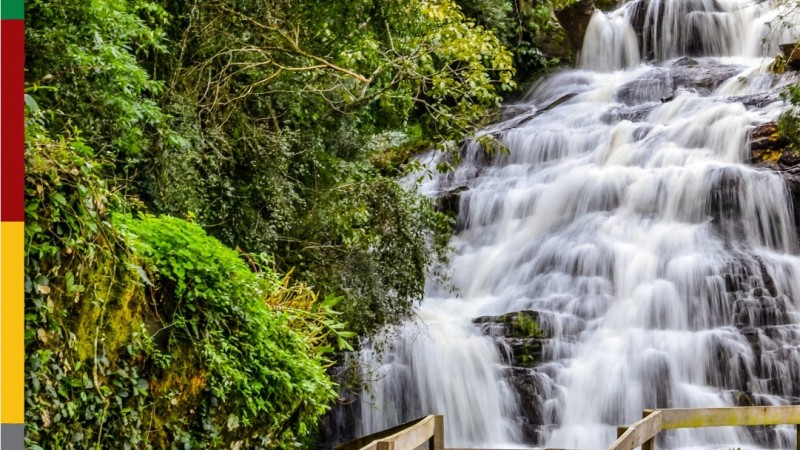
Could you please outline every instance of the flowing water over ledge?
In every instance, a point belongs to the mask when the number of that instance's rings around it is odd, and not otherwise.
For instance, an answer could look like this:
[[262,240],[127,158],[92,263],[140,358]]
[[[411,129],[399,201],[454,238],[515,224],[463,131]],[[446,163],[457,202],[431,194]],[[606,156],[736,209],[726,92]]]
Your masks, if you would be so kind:
[[[783,404],[800,402],[800,262],[794,214],[784,180],[774,172],[747,166],[749,129],[776,119],[786,107],[776,92],[795,77],[770,75],[768,67],[779,43],[793,41],[793,28],[769,28],[782,10],[768,2],[717,0],[653,0],[628,3],[611,13],[595,13],[587,31],[580,69],[558,73],[543,81],[505,120],[484,131],[500,138],[510,152],[487,156],[478,144],[465,145],[459,169],[422,187],[432,193],[459,189],[460,232],[451,242],[457,251],[449,264],[456,293],[431,283],[417,319],[404,325],[388,350],[379,356],[368,349],[360,355],[362,367],[380,374],[360,399],[360,434],[374,432],[424,414],[446,414],[448,447],[499,447],[541,445],[566,448],[603,448],[615,440],[615,426],[638,421],[644,408],[733,406],[739,404]],[[727,428],[674,432],[667,437],[669,447],[793,446],[793,428],[749,430]],[[538,322],[544,334],[519,335],[524,316],[500,316],[518,311]]]

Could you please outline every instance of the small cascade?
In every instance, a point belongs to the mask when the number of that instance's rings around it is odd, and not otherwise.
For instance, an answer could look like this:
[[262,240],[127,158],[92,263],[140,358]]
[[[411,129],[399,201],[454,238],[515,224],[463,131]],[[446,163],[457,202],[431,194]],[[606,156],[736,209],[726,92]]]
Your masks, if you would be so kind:
[[[455,252],[449,264],[452,287],[430,282],[416,318],[380,338],[381,352],[368,345],[359,357],[364,378],[372,381],[361,396],[359,434],[375,432],[428,413],[445,414],[448,447],[511,447],[604,448],[616,438],[616,426],[637,421],[645,408],[800,404],[800,258],[795,214],[785,180],[777,173],[748,165],[751,129],[777,119],[786,107],[778,91],[798,78],[768,72],[778,44],[797,39],[796,24],[776,25],[789,17],[779,4],[738,0],[635,0],[609,13],[595,12],[588,27],[578,69],[557,73],[542,81],[507,119],[482,131],[500,139],[509,151],[489,155],[475,141],[464,145],[458,169],[425,183],[425,193],[447,199],[459,216],[459,233],[451,240]],[[793,427],[751,429],[719,428],[674,431],[665,437],[668,448],[786,448],[794,444]],[[432,166],[439,155],[427,155]]]
[[[448,412],[447,441],[471,448],[484,442],[493,442],[497,445],[512,445],[519,440],[513,418],[517,417],[518,413],[514,395],[508,383],[499,376],[500,360],[495,344],[467,323],[443,315],[436,317],[432,311],[425,311],[419,322],[408,323],[399,330],[395,346],[378,356],[373,350],[362,351],[361,367],[372,372],[364,373],[364,377],[378,377],[370,388],[370,402],[390,414],[376,414],[368,408],[361,426],[366,430],[382,430],[406,421],[411,417],[419,417],[439,410]],[[463,395],[463,386],[475,388],[469,395]],[[437,342],[434,347],[429,342]]]
[[580,58],[580,66],[588,70],[605,71],[619,70],[639,64],[641,60],[637,35],[631,24],[631,16],[632,8],[623,8],[611,14],[607,15],[596,9],[586,31]]

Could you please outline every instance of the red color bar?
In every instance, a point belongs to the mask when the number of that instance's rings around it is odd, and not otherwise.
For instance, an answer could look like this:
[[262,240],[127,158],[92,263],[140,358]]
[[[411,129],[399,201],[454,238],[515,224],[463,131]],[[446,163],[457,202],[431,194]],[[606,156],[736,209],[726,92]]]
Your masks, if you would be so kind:
[[0,79],[0,218],[3,222],[14,221],[24,222],[24,20],[3,20],[0,24],[0,42],[3,46],[0,50],[0,65],[2,72]]

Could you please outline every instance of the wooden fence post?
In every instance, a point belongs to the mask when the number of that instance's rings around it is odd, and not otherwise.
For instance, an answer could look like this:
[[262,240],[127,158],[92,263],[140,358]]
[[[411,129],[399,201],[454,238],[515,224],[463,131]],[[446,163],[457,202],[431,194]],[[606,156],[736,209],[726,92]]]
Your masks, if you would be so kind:
[[440,450],[444,449],[444,415],[434,415],[434,433],[429,443],[429,450]]
[[[644,450],[655,450],[655,436],[653,436],[653,437],[644,443],[642,445],[641,449]],[[644,411],[643,409],[642,419],[646,418],[651,414],[655,411],[654,410],[646,409]]]

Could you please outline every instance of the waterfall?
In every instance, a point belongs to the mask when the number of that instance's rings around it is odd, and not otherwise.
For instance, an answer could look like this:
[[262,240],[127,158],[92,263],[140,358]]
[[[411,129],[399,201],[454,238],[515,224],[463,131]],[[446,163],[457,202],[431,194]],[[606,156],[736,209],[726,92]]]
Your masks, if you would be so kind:
[[[578,69],[557,73],[540,82],[509,118],[482,131],[497,137],[509,150],[487,156],[479,144],[464,145],[458,169],[425,185],[427,192],[460,190],[459,233],[451,240],[455,252],[449,264],[452,287],[429,282],[426,297],[415,318],[384,337],[381,352],[367,345],[359,360],[366,379],[372,380],[362,397],[360,431],[368,434],[427,413],[445,414],[447,447],[514,447],[538,445],[563,448],[604,448],[616,438],[616,426],[636,422],[645,408],[788,404],[800,402],[800,259],[793,205],[781,175],[745,164],[749,156],[749,129],[777,119],[786,106],[776,92],[798,79],[793,75],[774,76],[768,69],[779,43],[795,41],[796,28],[776,24],[787,12],[775,3],[744,0],[637,0],[608,13],[595,12],[588,27]],[[794,445],[793,428],[750,429],[726,427],[672,432],[665,437],[668,446],[722,448]],[[535,318],[544,335],[508,335],[526,317]],[[535,361],[519,356],[536,345]]]

